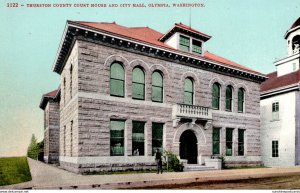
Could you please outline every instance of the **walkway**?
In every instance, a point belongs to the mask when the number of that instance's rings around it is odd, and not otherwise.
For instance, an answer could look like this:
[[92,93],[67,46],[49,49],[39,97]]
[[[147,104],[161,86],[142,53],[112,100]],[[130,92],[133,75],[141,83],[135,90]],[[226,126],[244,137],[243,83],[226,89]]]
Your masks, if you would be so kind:
[[41,162],[32,159],[28,159],[32,176],[32,181],[14,185],[0,187],[0,189],[23,189],[27,188],[40,189],[100,189],[110,189],[147,186],[166,184],[198,182],[221,181],[242,179],[271,177],[293,175],[300,174],[300,167],[282,168],[259,168],[255,169],[223,170],[206,171],[196,172],[181,172],[177,173],[173,172],[160,174],[153,173],[133,174],[105,175],[83,175],[75,174]]

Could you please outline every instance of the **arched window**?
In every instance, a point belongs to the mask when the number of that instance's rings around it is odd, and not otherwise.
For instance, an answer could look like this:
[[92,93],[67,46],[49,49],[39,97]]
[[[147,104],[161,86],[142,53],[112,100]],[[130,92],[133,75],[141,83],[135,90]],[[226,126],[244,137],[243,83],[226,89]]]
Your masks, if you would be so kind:
[[132,86],[132,98],[135,99],[144,100],[145,98],[145,76],[144,71],[139,67],[137,67],[133,69]]
[[239,88],[238,93],[238,112],[244,112],[244,105],[245,91],[243,88]]
[[153,71],[152,78],[152,101],[157,102],[163,102],[163,77],[161,73],[157,71],[155,71],[154,73]]
[[218,83],[214,83],[212,89],[212,108],[217,109],[221,108],[220,107],[220,88],[221,88],[219,84]]
[[123,66],[119,63],[114,63],[111,65],[110,74],[110,95],[113,96],[124,97],[124,93],[125,89],[124,88],[125,78],[125,74]]
[[231,87],[230,85],[226,87],[226,110],[228,111],[232,111],[232,96],[233,90],[232,85]]
[[193,99],[194,91],[193,80],[190,78],[186,78],[184,84],[184,104],[194,105],[193,104]]

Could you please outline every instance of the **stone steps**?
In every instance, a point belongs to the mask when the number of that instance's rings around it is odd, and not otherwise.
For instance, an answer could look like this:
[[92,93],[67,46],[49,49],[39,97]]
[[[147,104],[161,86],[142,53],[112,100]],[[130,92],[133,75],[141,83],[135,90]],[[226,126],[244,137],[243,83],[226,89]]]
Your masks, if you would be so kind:
[[182,170],[187,171],[204,171],[213,170],[217,170],[213,167],[208,166],[197,164],[185,164],[184,167],[184,169]]

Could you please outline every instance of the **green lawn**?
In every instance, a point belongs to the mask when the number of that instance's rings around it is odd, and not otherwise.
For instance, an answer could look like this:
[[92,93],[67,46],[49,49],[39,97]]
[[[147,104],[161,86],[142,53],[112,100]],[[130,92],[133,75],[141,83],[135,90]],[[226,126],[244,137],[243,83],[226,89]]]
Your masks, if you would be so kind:
[[32,179],[31,176],[28,164],[27,159],[26,157],[9,157],[5,158],[0,158],[0,186],[14,184],[29,181]]

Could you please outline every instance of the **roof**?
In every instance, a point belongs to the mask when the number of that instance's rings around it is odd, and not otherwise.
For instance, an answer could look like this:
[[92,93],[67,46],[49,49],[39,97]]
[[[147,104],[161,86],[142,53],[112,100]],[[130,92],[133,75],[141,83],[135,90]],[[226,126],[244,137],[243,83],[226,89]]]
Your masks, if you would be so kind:
[[261,92],[265,92],[270,91],[276,89],[284,88],[284,87],[295,84],[300,83],[300,70],[294,72],[281,76],[278,77],[276,71],[266,75],[270,78],[261,84]]
[[54,90],[50,92],[43,95],[40,103],[39,107],[44,110],[49,100],[51,99],[55,100],[58,99],[60,91],[60,89],[55,89],[57,90]]
[[291,26],[289,30],[288,29],[284,36],[284,37],[286,40],[289,35],[291,33],[297,30],[298,28],[299,26],[300,28],[300,16]]
[[209,40],[212,37],[208,35],[195,29],[181,23],[175,23],[175,24],[167,33],[162,35],[162,36],[159,40],[163,42],[173,35],[175,33],[179,31],[179,32],[190,35],[193,37],[204,40],[205,41]]
[[[67,21],[71,24],[76,24],[85,27],[91,28],[95,30],[117,35],[125,37],[134,40],[142,41],[142,42],[169,49],[175,51],[180,52],[183,54],[190,55],[194,57],[202,58],[210,60],[216,62],[221,63],[228,67],[231,67],[250,72],[251,73],[255,73],[260,75],[264,75],[263,74],[249,68],[227,59],[209,52],[205,52],[203,57],[197,54],[189,53],[175,49],[160,41],[161,37],[165,35],[155,30],[148,27],[127,27],[119,25],[114,22],[110,23],[104,22],[95,22],[73,21]],[[210,38],[211,36],[205,34],[187,26],[181,23],[176,23],[175,26],[178,27],[183,28],[192,32],[198,34],[206,36]]]
[[291,29],[295,28],[299,26],[300,26],[300,16],[292,25],[290,28]]

